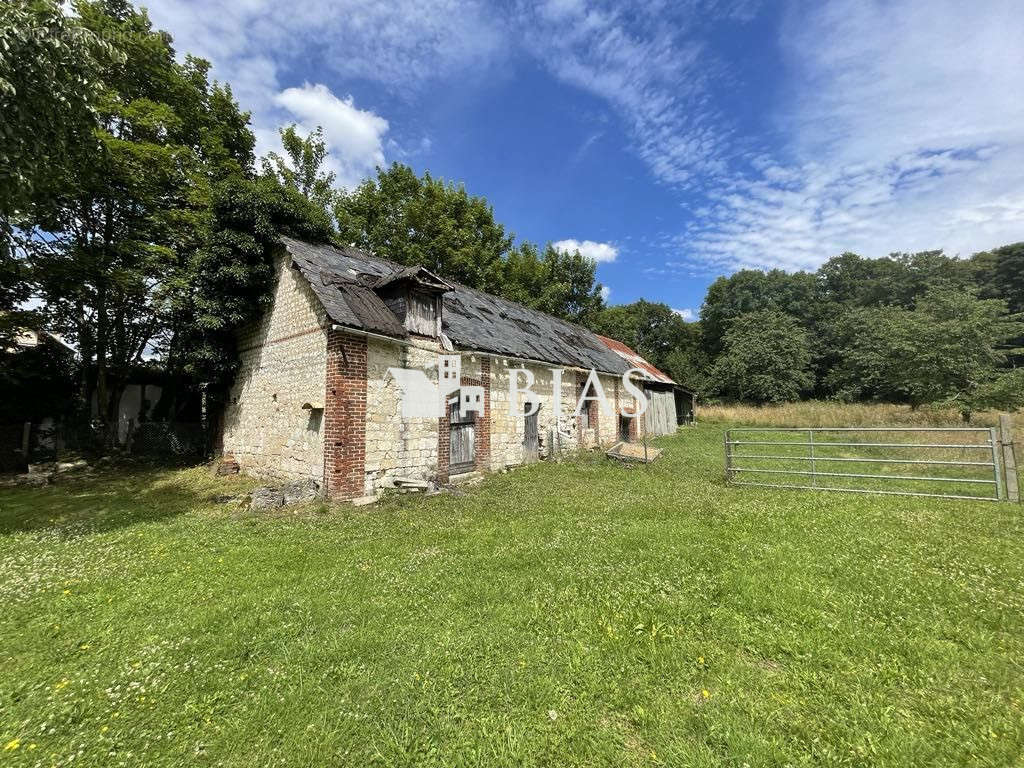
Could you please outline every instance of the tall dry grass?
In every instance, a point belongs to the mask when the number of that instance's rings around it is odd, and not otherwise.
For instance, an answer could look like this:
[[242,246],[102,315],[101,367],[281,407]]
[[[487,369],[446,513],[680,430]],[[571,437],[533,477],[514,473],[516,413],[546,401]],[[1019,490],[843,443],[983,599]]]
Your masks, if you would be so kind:
[[[925,408],[914,410],[905,405],[862,403],[841,403],[825,401],[804,401],[777,405],[756,406],[734,405],[698,405],[697,420],[707,422],[724,422],[757,426],[792,427],[902,426],[939,427],[950,426],[994,426],[998,424],[999,413],[995,411],[976,412],[969,425],[963,423],[957,409]],[[1015,420],[1018,433],[1024,426],[1024,414],[1017,414]]]

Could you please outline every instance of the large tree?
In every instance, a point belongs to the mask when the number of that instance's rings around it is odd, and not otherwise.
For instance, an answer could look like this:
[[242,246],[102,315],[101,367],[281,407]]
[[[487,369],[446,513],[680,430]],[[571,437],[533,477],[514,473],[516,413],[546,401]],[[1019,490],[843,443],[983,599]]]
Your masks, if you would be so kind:
[[902,328],[909,342],[904,345],[912,349],[895,374],[908,391],[910,402],[915,406],[930,403],[952,405],[958,408],[966,422],[975,410],[990,408],[1013,409],[1024,404],[1024,371],[1005,369],[1010,342],[1024,334],[1021,317],[1007,314],[1007,303],[1001,299],[979,299],[970,292],[941,288],[933,290],[921,297]]
[[709,354],[716,355],[722,350],[727,329],[734,319],[746,313],[764,310],[777,310],[797,318],[808,330],[821,313],[816,276],[805,272],[789,273],[777,269],[766,272],[748,269],[739,271],[728,277],[721,277],[714,281],[708,290],[700,312],[703,345]]
[[716,361],[711,376],[715,390],[725,397],[743,402],[770,403],[796,400],[813,385],[813,378],[810,372],[811,355],[807,334],[795,318],[775,310],[762,310],[743,314],[731,321],[725,335],[723,352]]
[[[302,139],[292,126],[281,131],[288,159],[272,154],[263,160],[263,174],[252,174],[246,161],[211,179],[208,205],[195,242],[185,249],[169,290],[165,327],[158,349],[169,372],[178,384],[201,381],[221,390],[236,369],[235,331],[265,309],[270,297],[274,253],[280,233],[320,243],[333,239],[335,231],[328,205],[333,176],[324,170],[326,154],[320,131]],[[237,128],[249,140],[238,154],[247,161],[251,160],[252,135],[244,123]],[[166,397],[160,411],[173,408]],[[225,116],[234,114],[224,106]]]
[[92,129],[97,121],[94,106],[101,89],[100,75],[101,63],[117,61],[121,54],[66,12],[56,0],[10,0],[0,5],[0,132],[0,349],[12,330],[22,324],[37,323],[14,310],[31,295],[31,283],[16,233],[36,201],[46,198],[76,156],[93,146]]
[[499,290],[505,297],[524,305],[573,322],[586,324],[602,309],[601,284],[596,282],[596,263],[577,252],[558,251],[549,243],[541,254],[532,243],[523,243],[513,249],[505,261]]
[[342,194],[335,208],[341,243],[350,243],[405,265],[420,264],[444,276],[474,288],[501,294],[505,259],[511,251],[514,238],[495,220],[493,209],[484,198],[469,195],[464,187],[437,179],[426,173],[420,178],[407,166],[396,163],[386,169],[378,169],[377,177],[366,181],[351,192]]
[[148,17],[121,0],[78,3],[78,23],[98,38],[117,40],[124,58],[107,62],[100,70],[102,88],[96,107],[98,122],[89,151],[82,151],[43,203],[34,208],[25,244],[49,320],[78,344],[87,370],[82,393],[87,401],[95,390],[100,421],[112,421],[123,385],[131,369],[167,330],[166,314],[180,285],[175,279],[207,235],[213,184],[251,167],[252,136],[229,90],[208,84],[208,63],[189,57],[179,64],[167,34],[152,30]]
[[1024,403],[1024,370],[1006,368],[1012,342],[1024,332],[1020,317],[1008,314],[1006,302],[1000,299],[979,299],[969,291],[938,287],[919,297],[913,310],[894,306],[854,309],[833,321],[827,337],[835,345],[837,361],[826,380],[832,394],[843,399],[868,399],[910,403],[914,408],[931,403],[958,407],[966,421],[975,410],[986,408],[1015,408]]

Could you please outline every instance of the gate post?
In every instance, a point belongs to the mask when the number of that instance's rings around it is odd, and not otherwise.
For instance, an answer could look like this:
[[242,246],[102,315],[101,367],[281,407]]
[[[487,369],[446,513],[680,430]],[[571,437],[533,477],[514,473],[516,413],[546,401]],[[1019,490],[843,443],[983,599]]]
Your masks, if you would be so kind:
[[991,451],[995,484],[996,484],[996,500],[1000,501],[1004,500],[1003,478],[1003,473],[1001,465],[1002,460],[996,428],[993,427],[989,429],[989,443]]
[[725,477],[727,485],[731,481],[732,477],[731,435],[731,430],[726,430],[724,440],[725,466]]
[[1005,484],[1008,501],[1019,503],[1021,500],[1019,488],[1014,442],[1013,421],[1009,414],[1001,414],[999,419],[1000,429],[1000,440],[1002,451],[1003,469],[1005,477]]

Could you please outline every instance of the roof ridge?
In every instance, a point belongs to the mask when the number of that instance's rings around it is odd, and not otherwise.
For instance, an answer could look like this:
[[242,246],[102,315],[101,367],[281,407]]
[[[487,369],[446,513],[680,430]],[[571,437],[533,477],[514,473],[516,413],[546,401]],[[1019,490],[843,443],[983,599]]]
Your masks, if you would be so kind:
[[[338,252],[340,255],[347,255],[345,250],[354,251],[365,257],[382,262],[394,267],[399,270],[408,268],[408,265],[404,265],[387,257],[382,256],[354,245],[343,246],[339,246],[329,241],[320,243],[316,243],[285,235],[280,235],[278,239],[286,240],[312,247],[326,247]],[[418,264],[416,265],[430,270],[423,265]]]
[[[539,360],[582,368],[592,368],[609,373],[624,372],[627,363],[589,328],[501,296],[468,286],[437,274],[424,265],[405,266],[356,248],[343,249],[329,243],[316,245],[293,238],[283,238],[282,242],[306,277],[313,271],[344,277],[342,270],[354,272],[361,262],[368,267],[396,272],[419,267],[453,286],[444,297],[446,335],[459,346],[517,358]],[[382,300],[372,301],[366,296],[366,306],[355,306],[337,291],[323,291],[321,286],[318,297],[331,318],[341,325],[369,328],[367,322],[379,327],[385,326]],[[362,317],[372,309],[371,316]]]

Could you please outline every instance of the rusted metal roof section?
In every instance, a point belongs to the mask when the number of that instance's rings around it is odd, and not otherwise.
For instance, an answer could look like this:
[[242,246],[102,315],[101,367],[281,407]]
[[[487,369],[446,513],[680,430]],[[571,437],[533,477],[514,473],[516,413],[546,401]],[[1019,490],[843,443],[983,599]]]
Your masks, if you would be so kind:
[[440,278],[421,267],[406,267],[356,249],[310,244],[290,238],[281,238],[293,261],[307,279],[331,320],[337,324],[400,338],[408,336],[400,322],[369,286],[379,287],[402,277],[428,276],[452,288],[443,294],[443,331],[456,347],[560,365],[620,374],[632,367],[589,330],[504,299]]
[[667,384],[675,384],[671,377],[666,374],[642,357],[627,345],[617,340],[597,334],[597,337],[609,348],[633,367],[641,368],[652,380]]

